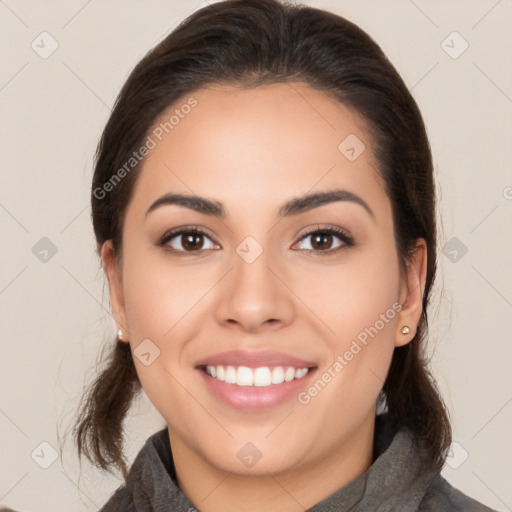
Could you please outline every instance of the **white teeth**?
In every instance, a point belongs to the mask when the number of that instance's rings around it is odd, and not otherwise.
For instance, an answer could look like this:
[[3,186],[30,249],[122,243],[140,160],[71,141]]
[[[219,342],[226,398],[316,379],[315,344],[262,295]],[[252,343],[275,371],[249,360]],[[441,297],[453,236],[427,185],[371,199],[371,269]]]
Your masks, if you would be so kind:
[[247,367],[239,366],[241,367],[238,367],[236,384],[240,386],[252,386],[254,380],[253,373],[251,369]]
[[283,367],[274,367],[272,371],[271,380],[272,384],[280,384],[285,381],[284,380],[284,371]]
[[236,369],[232,366],[228,366],[225,370],[224,381],[227,383],[234,384],[237,382],[237,378]]
[[284,380],[288,382],[294,379],[295,377],[295,369],[292,367],[288,367],[285,372],[284,375]]
[[206,366],[206,373],[212,377],[230,384],[234,384],[240,386],[246,386],[265,387],[302,378],[309,372],[309,368],[282,367],[282,366],[272,368],[264,367],[253,368],[242,366],[237,367],[231,366],[224,367],[225,366]]
[[262,367],[254,369],[254,386],[265,387],[271,385],[271,370],[267,367]]
[[307,368],[303,368],[301,369],[297,369],[295,372],[295,378],[298,379],[302,378],[304,376],[308,373],[308,369]]

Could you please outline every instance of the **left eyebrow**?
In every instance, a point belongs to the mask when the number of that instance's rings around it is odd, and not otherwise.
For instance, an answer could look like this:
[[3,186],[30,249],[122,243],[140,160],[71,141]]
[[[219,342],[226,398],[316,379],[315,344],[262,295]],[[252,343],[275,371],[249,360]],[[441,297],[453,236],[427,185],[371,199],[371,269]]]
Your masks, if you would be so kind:
[[281,217],[285,217],[302,213],[329,203],[340,201],[345,201],[354,203],[363,207],[370,216],[375,220],[375,215],[367,203],[359,196],[349,191],[342,189],[329,190],[331,191],[315,193],[295,198],[287,202],[280,208],[279,213]]
[[[294,198],[285,203],[279,210],[280,217],[287,217],[299,214],[330,203],[340,201],[347,201],[362,206],[369,215],[375,220],[375,215],[367,203],[359,196],[349,191],[341,189],[332,190],[305,195]],[[159,198],[151,204],[145,215],[146,217],[154,210],[165,205],[176,205],[188,208],[200,213],[212,216],[216,216],[222,219],[226,219],[226,211],[222,203],[202,197],[194,195],[167,193]]]

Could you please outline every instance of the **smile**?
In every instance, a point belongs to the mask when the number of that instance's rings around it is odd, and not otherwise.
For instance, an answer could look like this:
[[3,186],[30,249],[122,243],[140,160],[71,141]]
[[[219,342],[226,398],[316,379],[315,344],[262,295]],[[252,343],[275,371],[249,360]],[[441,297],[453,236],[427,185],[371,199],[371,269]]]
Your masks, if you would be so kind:
[[221,366],[223,365],[212,366],[208,365],[203,370],[208,375],[219,381],[238,386],[245,386],[266,387],[280,384],[302,378],[309,372],[309,368],[299,368],[279,366],[274,367],[264,366],[255,368],[251,368],[246,366]]

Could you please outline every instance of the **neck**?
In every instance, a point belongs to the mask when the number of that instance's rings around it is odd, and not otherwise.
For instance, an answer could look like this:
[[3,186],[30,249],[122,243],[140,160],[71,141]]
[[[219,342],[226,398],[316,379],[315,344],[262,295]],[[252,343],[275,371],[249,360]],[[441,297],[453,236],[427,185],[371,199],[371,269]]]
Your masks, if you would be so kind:
[[375,418],[373,415],[335,450],[330,450],[306,461],[296,464],[291,470],[274,474],[267,473],[257,476],[246,476],[223,470],[212,464],[169,431],[170,439],[179,488],[202,512],[212,512],[220,510],[227,512],[249,512],[265,510],[278,510],[282,512],[302,512],[318,503],[365,472],[372,465],[372,459]]

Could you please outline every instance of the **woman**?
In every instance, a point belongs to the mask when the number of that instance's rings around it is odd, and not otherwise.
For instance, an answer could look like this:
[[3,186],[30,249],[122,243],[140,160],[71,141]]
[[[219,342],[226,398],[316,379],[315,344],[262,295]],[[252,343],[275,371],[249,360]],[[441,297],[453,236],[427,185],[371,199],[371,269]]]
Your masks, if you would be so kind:
[[[435,196],[430,148],[419,109],[395,69],[368,35],[349,21],[319,9],[282,4],[274,0],[228,0],[198,10],[144,57],[125,83],[99,144],[92,187],[92,215],[98,250],[108,279],[118,338],[107,366],[85,396],[75,429],[78,451],[103,469],[120,468],[126,481],[106,503],[102,511],[219,510],[491,511],[454,488],[439,475],[452,439],[448,415],[424,360],[429,297],[436,270]],[[123,422],[134,396],[143,389],[168,426],[150,437],[128,471],[123,454]]]

